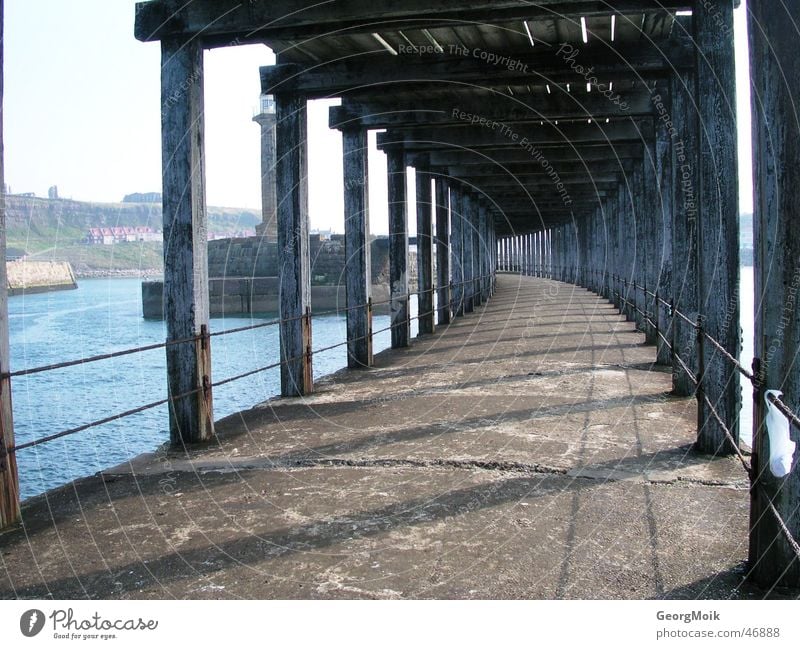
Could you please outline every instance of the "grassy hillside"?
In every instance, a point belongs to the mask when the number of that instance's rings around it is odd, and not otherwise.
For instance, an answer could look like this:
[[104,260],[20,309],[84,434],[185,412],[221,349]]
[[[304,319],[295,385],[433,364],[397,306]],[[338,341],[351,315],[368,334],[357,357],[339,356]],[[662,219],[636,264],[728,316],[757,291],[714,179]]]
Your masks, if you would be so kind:
[[[110,204],[9,196],[7,200],[7,246],[24,250],[35,258],[70,261],[78,275],[105,273],[143,271],[159,271],[163,268],[161,243],[129,243],[110,246],[89,246],[82,243],[89,229],[95,227],[135,227],[144,226],[158,229],[162,227],[161,204],[118,203]],[[259,211],[244,209],[209,207],[209,231],[232,235],[243,230],[251,230],[262,219]]]

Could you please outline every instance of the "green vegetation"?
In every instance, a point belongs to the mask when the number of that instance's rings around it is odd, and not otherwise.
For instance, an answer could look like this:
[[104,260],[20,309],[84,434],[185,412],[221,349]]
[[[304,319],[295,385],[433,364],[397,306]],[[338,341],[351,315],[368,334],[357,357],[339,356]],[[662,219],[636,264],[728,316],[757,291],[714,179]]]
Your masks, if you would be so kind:
[[[112,245],[87,245],[83,243],[90,228],[111,227],[150,227],[159,231],[162,226],[161,204],[135,203],[106,204],[14,196],[7,196],[7,247],[25,250],[33,259],[69,261],[78,275],[87,275],[144,272],[151,273],[163,270],[162,247],[160,243],[150,242],[124,243]],[[230,235],[246,230],[252,230],[261,219],[260,212],[244,209],[208,207],[209,231]]]

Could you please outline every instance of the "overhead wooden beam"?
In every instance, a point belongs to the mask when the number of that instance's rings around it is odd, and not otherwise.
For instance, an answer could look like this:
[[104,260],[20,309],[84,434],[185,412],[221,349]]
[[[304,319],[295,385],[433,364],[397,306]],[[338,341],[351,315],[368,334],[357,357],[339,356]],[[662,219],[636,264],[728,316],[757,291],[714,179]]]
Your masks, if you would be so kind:
[[[297,92],[311,98],[335,96],[354,91],[385,92],[384,85],[396,89],[400,84],[418,88],[420,83],[431,82],[454,84],[479,84],[482,88],[503,86],[517,82],[522,83],[586,82],[586,74],[578,71],[577,65],[568,57],[578,51],[585,64],[580,66],[582,70],[592,68],[591,77],[614,81],[616,76],[645,80],[672,73],[676,70],[690,68],[694,61],[691,39],[681,34],[654,41],[640,41],[634,44],[608,43],[598,40],[582,48],[564,44],[537,52],[527,52],[509,57],[510,62],[505,66],[499,66],[474,56],[425,55],[392,55],[385,52],[375,52],[354,58],[338,59],[308,67],[294,63],[284,63],[260,68],[262,93]],[[602,91],[608,93],[610,102],[617,93],[603,86]]]
[[330,107],[329,128],[340,128],[352,122],[363,127],[374,129],[439,125],[463,125],[467,114],[477,125],[497,122],[505,124],[537,124],[556,119],[602,119],[649,115],[653,114],[652,95],[647,89],[620,94],[622,107],[596,91],[587,94],[582,86],[580,92],[564,97],[509,101],[493,105],[482,102],[453,100],[416,101],[414,105],[402,106],[395,104],[390,108],[380,104],[361,103]]
[[460,127],[421,128],[408,131],[400,129],[379,133],[377,139],[378,148],[401,145],[407,150],[424,151],[445,148],[466,148],[517,149],[538,160],[537,151],[539,147],[550,145],[572,147],[579,143],[611,144],[621,142],[634,144],[649,140],[653,133],[652,122],[648,120],[636,121],[631,120],[624,122],[600,123],[533,126],[523,126],[510,130],[505,130],[466,126]]
[[[637,160],[641,159],[643,154],[643,144],[638,142],[633,144],[616,142],[613,146],[609,144],[562,143],[552,147],[548,147],[547,158],[551,163],[564,162],[590,163],[594,161]],[[501,149],[491,152],[461,149],[435,150],[430,152],[431,165],[441,166],[458,165],[496,165],[499,169],[508,164],[519,163],[531,163],[531,154],[518,147]]]
[[398,2],[359,0],[339,0],[333,9],[330,4],[307,0],[196,0],[180,2],[173,0],[157,0],[136,4],[135,37],[142,41],[159,40],[171,35],[200,35],[214,43],[235,45],[237,41],[302,40],[330,33],[369,33],[389,29],[407,29],[442,26],[451,26],[455,23],[485,23],[542,18],[565,15],[584,16],[651,11],[673,10],[690,8],[690,0],[541,0],[534,5],[518,0],[485,0],[481,2],[408,0]]

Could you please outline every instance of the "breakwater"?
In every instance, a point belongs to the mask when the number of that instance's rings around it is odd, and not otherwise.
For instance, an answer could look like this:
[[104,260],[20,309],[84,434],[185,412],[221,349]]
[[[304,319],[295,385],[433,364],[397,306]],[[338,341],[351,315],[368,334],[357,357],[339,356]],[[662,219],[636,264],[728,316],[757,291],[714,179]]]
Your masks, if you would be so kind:
[[[260,237],[226,239],[209,242],[208,253],[210,314],[215,315],[243,315],[276,312],[278,308],[278,245]],[[334,235],[328,240],[323,240],[317,235],[310,235],[311,277],[311,301],[315,312],[340,309],[346,306],[346,295],[344,283],[345,263],[345,247],[342,235]],[[388,276],[388,238],[380,237],[370,243],[372,294],[376,314],[388,312],[389,287]],[[142,309],[145,319],[163,319],[163,281],[156,280],[142,282]],[[411,253],[410,270],[415,271],[415,255]],[[412,272],[410,278],[411,286],[415,285],[416,273]]]
[[7,282],[8,294],[12,296],[17,295],[63,290],[73,290],[77,288],[77,282],[71,266],[69,262],[41,261],[31,261],[22,259],[6,262],[7,274]]

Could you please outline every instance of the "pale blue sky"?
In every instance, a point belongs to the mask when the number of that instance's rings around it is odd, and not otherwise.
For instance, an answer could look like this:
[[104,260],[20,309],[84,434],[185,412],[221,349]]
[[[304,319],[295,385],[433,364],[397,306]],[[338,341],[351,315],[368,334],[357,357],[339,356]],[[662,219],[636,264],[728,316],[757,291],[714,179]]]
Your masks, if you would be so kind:
[[[140,43],[133,38],[134,0],[6,0],[5,75],[6,181],[14,192],[32,192],[45,196],[49,186],[57,184],[61,195],[81,200],[119,201],[125,193],[161,190],[159,55],[158,43]],[[208,204],[260,208],[259,127],[251,121],[259,95],[258,67],[273,62],[271,51],[261,45],[215,50],[206,54],[207,188]],[[342,227],[340,135],[327,129],[327,106],[314,103],[310,108],[310,211],[313,228]],[[752,211],[749,104],[743,5],[737,12],[737,59],[739,84],[741,211]],[[371,168],[373,231],[386,233],[385,166],[382,155],[373,154]]]

